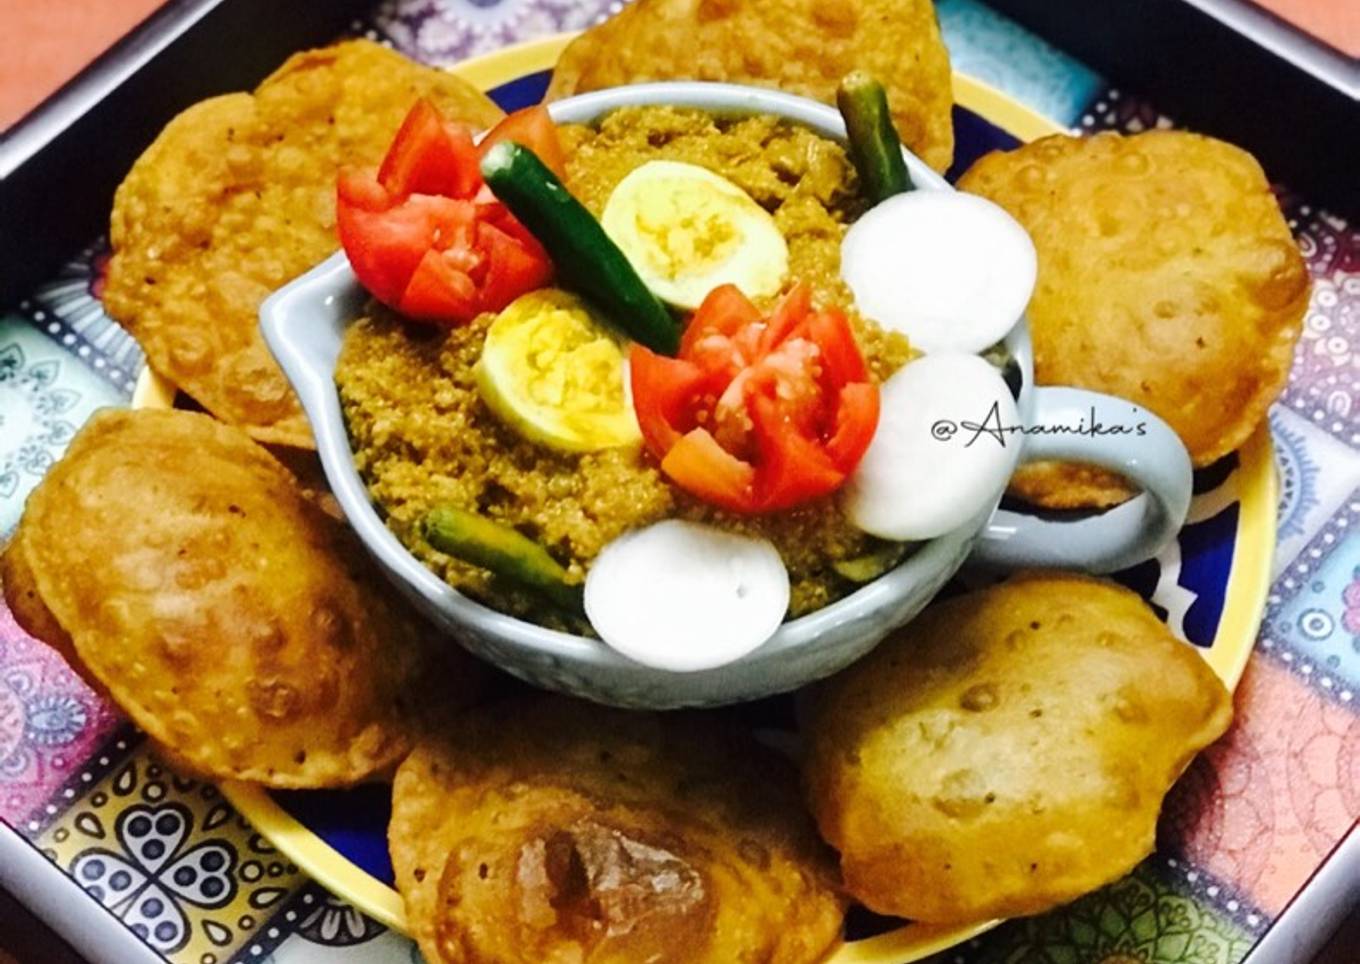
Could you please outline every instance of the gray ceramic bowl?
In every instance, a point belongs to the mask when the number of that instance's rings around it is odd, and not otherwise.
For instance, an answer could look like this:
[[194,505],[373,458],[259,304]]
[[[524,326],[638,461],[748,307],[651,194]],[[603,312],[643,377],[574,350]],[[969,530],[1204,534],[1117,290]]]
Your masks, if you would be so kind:
[[[497,612],[456,592],[409,553],[381,521],[356,470],[332,376],[345,329],[367,301],[342,252],[273,294],[260,309],[264,336],[298,394],[309,417],[327,477],[351,525],[393,581],[427,616],[476,655],[535,685],[621,706],[659,708],[727,704],[790,690],[846,667],[919,612],[971,554],[983,562],[999,565],[1056,565],[1107,572],[1148,558],[1179,529],[1188,507],[1191,483],[1189,459],[1175,434],[1152,415],[1116,398],[1070,389],[1033,389],[1029,339],[1023,320],[1006,340],[1023,373],[1018,407],[1025,424],[1072,425],[1091,416],[1109,424],[1143,422],[1147,434],[1135,438],[1046,435],[1011,442],[1024,445],[1022,459],[1067,458],[1107,466],[1137,481],[1146,493],[1116,510],[1078,521],[1054,522],[996,510],[996,502],[980,506],[967,524],[922,546],[898,567],[835,604],[785,624],[767,643],[734,664],[692,673],[667,672],[637,664],[593,639],[545,629]],[[846,134],[838,112],[819,103],[777,92],[725,84],[669,83],[631,86],[554,102],[550,111],[557,122],[589,123],[620,106],[650,104],[694,106],[725,114],[762,113],[783,116],[841,141]],[[907,153],[909,171],[918,189],[953,190],[918,158]]]

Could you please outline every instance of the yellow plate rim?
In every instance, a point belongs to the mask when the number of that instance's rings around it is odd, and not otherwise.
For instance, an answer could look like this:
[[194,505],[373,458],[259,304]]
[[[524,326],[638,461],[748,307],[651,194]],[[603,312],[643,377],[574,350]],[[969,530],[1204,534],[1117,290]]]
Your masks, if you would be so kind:
[[[1263,422],[1238,452],[1239,465],[1234,474],[1240,507],[1238,529],[1221,618],[1212,646],[1200,653],[1231,690],[1236,688],[1252,652],[1267,599],[1276,534],[1278,482],[1268,424]],[[264,789],[252,784],[225,782],[219,785],[225,797],[254,828],[309,876],[380,923],[402,933],[408,932],[400,894],[358,867],[283,809]],[[841,947],[828,964],[909,964],[964,942],[1000,924],[1000,920],[959,927],[914,924]],[[552,66],[574,34],[561,34],[506,47],[453,66],[451,71],[484,91]],[[954,100],[1024,142],[1067,130],[979,79],[957,72],[953,74]],[[136,382],[132,407],[166,408],[174,405],[175,387],[146,368]]]

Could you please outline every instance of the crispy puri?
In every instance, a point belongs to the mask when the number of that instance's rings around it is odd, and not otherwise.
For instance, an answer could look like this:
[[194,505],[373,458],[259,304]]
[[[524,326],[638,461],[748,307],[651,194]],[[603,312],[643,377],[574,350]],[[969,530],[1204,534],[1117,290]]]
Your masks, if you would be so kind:
[[1229,692],[1191,647],[1175,639],[1137,595],[1112,583],[1069,573],[1026,575],[934,606],[862,661],[815,693],[804,731],[810,742],[804,776],[808,797],[824,837],[839,850],[847,891],[874,911],[935,923],[959,923],[1039,913],[1123,875],[1152,851],[1160,801],[1194,754],[1223,733],[1232,718]]
[[[106,688],[85,666],[78,655],[70,635],[49,608],[39,589],[31,554],[33,524],[25,504],[25,512],[0,557],[0,589],[17,623],[25,632],[54,649],[73,670],[98,693],[108,696]],[[93,445],[112,429],[112,424],[101,419],[93,418],[85,423],[81,434],[87,444]]]
[[[1039,253],[1038,284],[1028,310],[1037,383],[1086,387],[1127,398],[1160,415],[1181,435],[1196,466],[1206,466],[1244,443],[1285,385],[1309,296],[1308,272],[1259,164],[1246,152],[1220,141],[1190,133],[1158,130],[1130,136],[1106,132],[1085,139],[1055,134],[1012,151],[987,154],[964,175],[958,186],[1001,204],[1028,229]],[[1123,480],[1091,468],[1041,464],[1024,468],[1012,481],[1012,493],[1044,507],[1067,508],[1116,504],[1132,494]]]
[[33,570],[27,552],[28,540],[20,538],[17,530],[0,557],[0,581],[6,601],[18,625],[31,636],[44,642],[59,653],[68,665],[92,685],[98,686],[97,682],[85,671],[76,654],[72,640],[47,607],[38,591]]
[[287,446],[267,446],[269,453],[283,465],[295,478],[304,495],[332,517],[343,522],[345,518],[343,510],[331,490],[317,451]]
[[547,93],[550,100],[598,89],[639,82],[686,79],[729,82],[772,87],[833,104],[840,79],[853,69],[864,69],[884,82],[898,132],[907,146],[938,172],[948,169],[953,156],[952,85],[949,56],[930,0],[882,0],[872,3],[849,0],[636,0],[615,16],[578,37],[562,52]]
[[629,713],[549,696],[500,703],[460,718],[436,742],[420,745],[402,765],[396,777],[389,845],[411,929],[428,961],[447,964],[521,962],[707,962],[758,961],[786,964],[821,960],[840,938],[843,906],[834,882],[834,868],[801,803],[792,769],[771,751],[710,717]]
[[414,617],[397,602],[348,531],[305,496],[290,473],[242,432],[200,414],[171,410],[97,413],[30,496],[13,543],[6,552],[6,595],[20,613],[33,613],[26,600],[33,593],[47,614],[30,625],[46,639],[67,644],[81,666],[149,736],[199,774],[288,788],[348,785],[380,774],[395,765],[411,746],[425,680],[437,675],[440,699],[453,703],[470,698],[477,677],[451,655],[437,657]]
[[151,365],[221,420],[243,427],[261,441],[307,447],[313,442],[300,406],[258,332],[258,307],[266,295],[331,254],[338,246],[333,229],[336,174],[342,164],[377,165],[411,103],[427,96],[451,118],[480,128],[492,125],[502,114],[484,95],[445,71],[419,65],[375,43],[359,40],[294,55],[253,93],[228,94],[198,103],[175,118],[138,160],[116,193],[111,223],[112,255],[104,297],[106,309],[140,341]]

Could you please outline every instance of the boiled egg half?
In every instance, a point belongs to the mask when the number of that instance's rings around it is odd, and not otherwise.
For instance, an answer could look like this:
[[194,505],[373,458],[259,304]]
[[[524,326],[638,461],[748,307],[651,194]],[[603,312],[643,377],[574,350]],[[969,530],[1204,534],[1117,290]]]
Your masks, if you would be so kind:
[[788,246],[770,214],[742,189],[724,177],[697,165],[658,159],[635,168],[616,187],[607,202],[600,221],[605,231],[625,254],[646,285],[661,299],[683,309],[696,309],[715,287],[732,283],[749,298],[757,299],[778,293],[788,273]]

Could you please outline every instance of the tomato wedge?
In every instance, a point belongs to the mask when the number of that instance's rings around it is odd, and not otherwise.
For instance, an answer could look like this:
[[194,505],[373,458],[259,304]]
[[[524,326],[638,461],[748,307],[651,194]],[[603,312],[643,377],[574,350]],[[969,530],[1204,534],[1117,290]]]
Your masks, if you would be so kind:
[[507,116],[486,134],[478,146],[479,160],[494,145],[502,141],[512,141],[530,149],[560,179],[565,179],[566,157],[547,107],[539,105],[515,111]]
[[731,511],[750,514],[783,510],[829,494],[841,486],[863,457],[878,423],[878,387],[868,381],[866,366],[845,316],[837,310],[812,311],[810,289],[800,283],[766,317],[732,284],[711,291],[688,325],[677,358],[664,357],[635,344],[630,356],[631,384],[636,413],[645,442],[670,480],[695,496]]
[[[446,120],[431,102],[423,98],[412,106],[377,172],[342,169],[337,182],[337,232],[357,278],[374,297],[412,319],[443,326],[462,324],[482,313],[499,311],[522,294],[548,284],[553,266],[540,244],[486,188],[479,170],[480,152],[467,128]],[[544,108],[531,108],[506,117],[488,136],[531,141],[525,145],[560,164],[564,156],[554,127]]]

